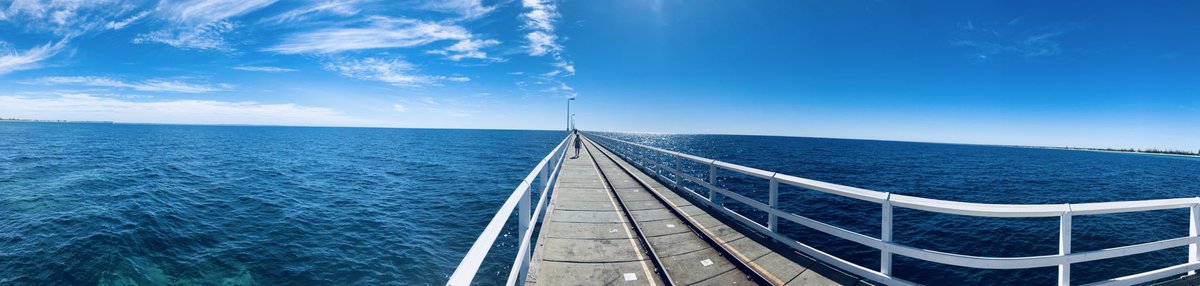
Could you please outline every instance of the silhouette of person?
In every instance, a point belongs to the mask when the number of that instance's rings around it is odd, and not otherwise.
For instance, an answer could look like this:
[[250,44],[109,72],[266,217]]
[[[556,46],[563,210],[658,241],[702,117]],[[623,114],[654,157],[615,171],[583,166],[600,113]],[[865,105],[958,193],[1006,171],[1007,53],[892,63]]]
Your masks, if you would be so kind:
[[573,143],[574,145],[574,149],[575,153],[573,158],[578,158],[581,147],[581,138],[579,137],[578,130],[574,130],[573,133],[575,134],[575,138]]

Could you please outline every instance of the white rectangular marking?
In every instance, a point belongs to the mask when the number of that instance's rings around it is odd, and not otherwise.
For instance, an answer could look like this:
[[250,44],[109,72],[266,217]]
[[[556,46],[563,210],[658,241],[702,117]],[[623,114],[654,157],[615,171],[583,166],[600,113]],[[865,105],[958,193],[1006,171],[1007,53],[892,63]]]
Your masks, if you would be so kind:
[[612,229],[611,228],[610,233],[614,233],[618,231],[617,229]]
[[705,267],[712,265],[713,263],[710,259],[706,259],[701,261],[702,266],[706,266]]
[[673,224],[667,224],[666,226],[669,228],[673,228],[676,226]]
[[637,277],[635,273],[625,273],[623,274],[625,282],[626,281],[633,281],[637,280]]

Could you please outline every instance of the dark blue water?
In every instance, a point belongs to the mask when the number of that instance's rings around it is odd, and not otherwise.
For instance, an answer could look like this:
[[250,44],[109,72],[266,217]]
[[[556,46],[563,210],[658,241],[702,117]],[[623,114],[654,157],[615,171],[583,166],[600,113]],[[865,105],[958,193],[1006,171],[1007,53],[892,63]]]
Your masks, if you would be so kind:
[[[564,136],[564,132],[337,128],[176,126],[31,123],[1,123],[0,128],[0,285],[441,285],[513,187]],[[1041,203],[1088,202],[1196,196],[1200,186],[1200,160],[1172,157],[980,146],[780,137],[689,135],[623,135],[627,139],[745,165],[852,186],[941,199],[995,203]],[[1053,254],[1057,251],[1057,219],[992,219],[933,214],[896,209],[895,241],[917,247],[973,255],[1016,256]],[[1134,214],[1076,217],[1074,230],[1076,252],[1187,235],[1185,209]],[[785,186],[780,195],[785,209],[872,236],[879,235],[879,206]],[[1056,269],[990,271],[943,266],[897,257],[894,262],[896,276],[925,284],[1051,284]],[[1184,247],[1137,256],[1074,265],[1075,283],[1084,283],[1184,262]],[[871,268],[878,268],[878,252],[784,222],[781,229],[793,238]],[[507,275],[515,239],[510,229],[493,251],[476,281],[497,285]],[[722,172],[720,184],[765,202],[766,182]],[[703,166],[687,166],[691,172],[704,175]],[[740,209],[763,223],[765,216]]]
[[[565,132],[335,128],[170,126],[37,123],[0,123],[0,285],[442,285],[499,205],[543,156],[565,136]],[[502,238],[493,258],[479,274],[483,281],[497,281],[507,275],[515,239],[510,235]]]
[[[610,134],[618,138],[748,166],[850,186],[921,197],[969,202],[1026,204],[1095,202],[1190,197],[1200,196],[1200,161],[1195,158],[1061,150],[881,141],[757,136]],[[900,244],[952,253],[983,256],[1021,256],[1057,254],[1059,218],[1030,219],[986,218],[939,214],[895,208],[894,240]],[[1073,251],[1078,252],[1188,236],[1188,210],[1181,209],[1138,213],[1074,217],[1073,224]],[[1026,270],[983,270],[940,265],[894,255],[894,274],[903,279],[931,285],[1052,285],[1058,272],[1054,267]],[[810,190],[781,185],[780,200],[783,209],[870,236],[879,237],[880,211],[878,204],[861,202]],[[1088,283],[1187,262],[1186,246],[1151,253],[1072,265],[1073,283]],[[879,268],[879,251],[780,220],[781,231],[788,236],[832,254],[873,269]],[[717,184],[762,202],[767,202],[768,181],[721,171]],[[766,215],[729,199],[726,205],[766,225]],[[696,177],[707,177],[708,166],[689,164],[683,168]]]

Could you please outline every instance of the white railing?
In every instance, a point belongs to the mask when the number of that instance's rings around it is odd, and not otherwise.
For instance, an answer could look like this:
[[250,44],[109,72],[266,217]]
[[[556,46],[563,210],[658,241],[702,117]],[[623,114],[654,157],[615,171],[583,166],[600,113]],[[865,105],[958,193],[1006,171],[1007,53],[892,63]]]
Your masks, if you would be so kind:
[[[1188,262],[1173,266],[1096,282],[1090,285],[1129,285],[1149,282],[1200,269],[1200,236],[1196,235],[1200,219],[1200,198],[1188,198],[1073,204],[981,204],[923,198],[857,188],[802,178],[729,163],[588,133],[589,137],[601,139],[597,141],[627,160],[644,168],[663,170],[675,176],[677,181],[656,172],[650,172],[679,189],[685,190],[715,209],[778,241],[829,264],[854,274],[874,281],[891,285],[908,285],[915,284],[892,276],[892,254],[943,264],[980,269],[1022,269],[1057,266],[1058,270],[1058,285],[1070,285],[1070,264],[1133,255],[1188,245]],[[899,207],[938,213],[983,217],[1027,218],[1044,217],[1060,217],[1058,254],[1020,257],[985,257],[948,253],[911,247],[892,242],[892,207]],[[1132,245],[1082,252],[1071,252],[1071,220],[1075,216],[1121,213],[1173,209],[1190,208],[1189,220],[1190,228],[1189,236]],[[878,238],[851,231],[779,209],[778,199],[778,187],[780,183],[882,205],[881,222],[881,234]],[[831,255],[787,237],[778,232],[779,217],[830,235],[879,250],[881,254],[880,269],[870,269]],[[769,181],[768,203],[764,203],[716,186],[714,179],[719,168],[763,179]],[[768,214],[768,222],[765,226],[727,208],[722,203],[725,196]],[[709,166],[708,181],[680,171],[684,160]],[[679,184],[679,180],[689,181],[707,189],[707,196]],[[652,160],[642,153],[661,155],[662,160]]]
[[[519,247],[509,275],[505,285],[524,284],[531,257],[531,239],[533,232],[533,227],[540,219],[548,200],[549,191],[553,189],[566,149],[567,144],[574,135],[569,135],[542,160],[538,164],[516,188],[496,213],[472,246],[449,279],[446,285],[470,285],[488,253],[501,233],[505,224],[515,210],[518,210],[518,235]],[[542,188],[536,208],[531,214],[531,193],[533,184],[537,179]]]

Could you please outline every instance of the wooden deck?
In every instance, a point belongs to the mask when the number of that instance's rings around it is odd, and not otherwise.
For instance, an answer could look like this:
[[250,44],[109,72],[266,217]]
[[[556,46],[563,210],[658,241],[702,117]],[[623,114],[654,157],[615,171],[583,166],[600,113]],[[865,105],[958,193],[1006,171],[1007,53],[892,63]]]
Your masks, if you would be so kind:
[[[727,220],[711,215],[707,209],[697,206],[599,146],[588,142],[578,157],[565,160],[539,233],[526,285],[668,285],[656,270],[656,260],[666,271],[672,282],[681,285],[754,285],[745,271],[735,265],[742,263],[774,285],[854,285],[867,283],[784,247],[778,246],[740,226],[727,224]],[[707,235],[724,247],[718,249],[698,235]],[[627,209],[633,221],[628,220],[622,206]],[[731,253],[732,258],[720,254],[719,250]],[[653,258],[648,246],[658,256]]]

